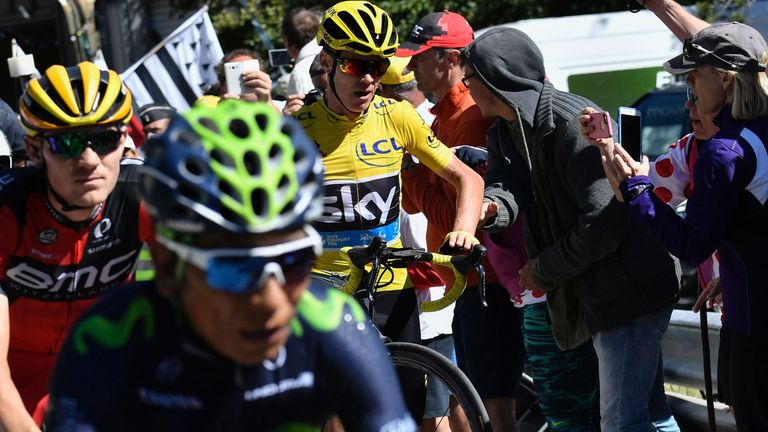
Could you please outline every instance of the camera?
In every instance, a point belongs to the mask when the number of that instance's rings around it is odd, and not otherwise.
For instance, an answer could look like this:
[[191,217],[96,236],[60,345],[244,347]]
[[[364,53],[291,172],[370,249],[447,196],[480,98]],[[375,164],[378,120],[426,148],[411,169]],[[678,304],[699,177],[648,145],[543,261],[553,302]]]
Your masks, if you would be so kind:
[[322,91],[316,88],[306,93],[306,94],[303,100],[305,106],[308,106],[322,99],[323,95]]

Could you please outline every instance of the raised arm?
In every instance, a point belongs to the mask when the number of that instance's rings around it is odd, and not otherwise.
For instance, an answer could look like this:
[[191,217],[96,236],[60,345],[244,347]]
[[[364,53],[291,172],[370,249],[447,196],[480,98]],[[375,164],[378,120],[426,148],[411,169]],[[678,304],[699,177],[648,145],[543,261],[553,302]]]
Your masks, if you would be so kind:
[[704,28],[709,26],[709,23],[695,16],[689,12],[674,0],[635,0],[654,13],[673,33],[676,37],[682,41],[691,37]]

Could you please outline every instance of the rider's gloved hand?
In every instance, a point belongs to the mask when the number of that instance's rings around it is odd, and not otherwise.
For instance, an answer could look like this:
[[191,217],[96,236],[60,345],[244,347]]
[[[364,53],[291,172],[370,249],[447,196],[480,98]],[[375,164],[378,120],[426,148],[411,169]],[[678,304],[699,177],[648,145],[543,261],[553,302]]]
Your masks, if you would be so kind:
[[475,168],[484,167],[487,163],[488,154],[485,148],[468,145],[460,145],[452,148],[456,157],[469,167],[475,169]]

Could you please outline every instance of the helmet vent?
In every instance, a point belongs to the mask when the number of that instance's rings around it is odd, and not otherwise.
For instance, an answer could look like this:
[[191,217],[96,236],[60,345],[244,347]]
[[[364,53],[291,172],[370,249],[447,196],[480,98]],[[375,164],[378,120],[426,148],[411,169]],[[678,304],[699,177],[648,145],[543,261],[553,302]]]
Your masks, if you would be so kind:
[[283,188],[289,185],[290,183],[290,182],[289,178],[285,175],[283,175],[280,179],[278,186],[278,188]]
[[300,149],[296,149],[294,153],[293,160],[294,164],[297,164],[301,162],[305,157],[305,153]]
[[192,159],[187,159],[184,163],[184,167],[188,173],[193,176],[198,177],[202,176],[205,171],[205,168],[200,161]]
[[175,203],[175,204],[171,206],[171,210],[175,217],[184,218],[190,217],[190,213],[188,209],[181,204],[179,203]]
[[364,5],[363,6],[367,8],[374,17],[377,14],[376,11],[371,3],[367,2],[366,2],[362,4]]
[[180,131],[176,137],[176,140],[184,144],[185,146],[190,147],[199,142],[199,138],[194,132],[190,130],[185,129]]
[[203,117],[198,119],[198,123],[204,127],[210,130],[216,134],[220,134],[220,131],[216,123],[211,119]]
[[335,40],[346,40],[349,38],[346,34],[338,25],[338,24],[330,20],[326,20],[324,23],[324,27],[327,33]]
[[[352,15],[346,11],[340,11],[338,14],[339,19],[345,24],[357,39],[364,40],[368,39],[364,31],[359,25]],[[346,37],[343,39],[347,39]]]
[[211,158],[215,161],[224,166],[231,168],[235,168],[235,163],[233,159],[232,159],[230,155],[218,149],[213,149],[210,153]]
[[190,185],[185,183],[180,183],[178,189],[179,193],[183,196],[191,200],[192,201],[197,202],[202,201],[203,196],[199,190],[194,187]]
[[238,225],[243,225],[243,218],[231,209],[225,206],[222,206],[219,211],[223,218],[231,223]]
[[228,182],[220,178],[218,182],[218,187],[221,192],[226,195],[238,202],[242,202],[242,199],[239,193],[237,193],[232,185]]
[[282,154],[282,149],[277,145],[275,144],[271,146],[269,153],[269,158],[272,159],[276,158]]
[[261,173],[261,166],[260,159],[256,153],[252,151],[248,151],[243,155],[243,160],[246,170],[250,175],[255,176],[259,176]]
[[[369,32],[372,36],[376,34],[374,25],[370,15],[366,14],[360,14],[361,18]],[[368,40],[367,36],[360,39],[367,40]],[[384,29],[381,30],[384,31]]]
[[257,124],[262,131],[265,131],[267,128],[269,123],[268,119],[266,115],[262,113],[260,113],[255,116],[255,120]]
[[283,208],[281,211],[281,215],[282,213],[283,215],[287,213],[292,212],[295,206],[295,202],[294,200],[290,200]]
[[231,133],[242,139],[246,138],[251,134],[247,124],[243,120],[239,119],[235,119],[230,121],[228,126]]
[[286,123],[287,124],[283,124],[281,128],[281,133],[285,135],[286,137],[291,138],[291,137],[293,133],[293,129],[290,125]]
[[259,188],[254,188],[251,194],[251,204],[254,211],[258,216],[263,217],[267,216],[268,208],[268,195],[263,189]]
[[355,51],[360,52],[368,53],[372,51],[370,47],[364,45],[357,42],[351,42],[345,45]]

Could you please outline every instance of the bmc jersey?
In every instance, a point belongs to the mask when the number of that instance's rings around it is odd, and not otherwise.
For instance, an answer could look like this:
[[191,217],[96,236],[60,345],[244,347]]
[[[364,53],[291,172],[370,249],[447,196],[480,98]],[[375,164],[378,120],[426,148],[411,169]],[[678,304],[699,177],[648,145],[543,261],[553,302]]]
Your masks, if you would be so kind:
[[304,431],[317,430],[331,415],[338,414],[347,431],[409,432],[417,430],[402,399],[395,372],[384,347],[361,307],[350,297],[332,288],[309,287],[297,305],[297,315],[291,323],[292,334],[275,358],[250,366],[237,365],[213,351],[189,329],[169,300],[158,294],[153,281],[125,286],[111,292],[85,314],[74,328],[59,356],[52,380],[50,401],[46,425],[47,431],[93,430],[124,431]]
[[[338,250],[346,246],[366,246],[374,236],[383,237],[392,247],[402,247],[399,236],[401,187],[400,173],[404,151],[411,154],[433,171],[438,172],[448,165],[453,153],[436,138],[430,128],[426,125],[410,103],[375,96],[367,110],[352,120],[330,111],[323,100],[301,109],[294,116],[299,120],[308,136],[313,139],[323,157],[325,194],[323,215],[315,225],[323,238],[324,253],[318,260],[314,271],[320,273],[349,273],[348,265],[339,257]],[[393,282],[380,291],[402,289],[408,273],[403,269],[394,269]]]
[[54,353],[58,351],[66,333],[76,318],[92,303],[91,299],[125,282],[134,266],[141,244],[151,236],[151,223],[147,214],[129,192],[130,180],[135,174],[132,167],[121,167],[120,177],[114,190],[91,220],[83,223],[73,223],[56,211],[46,197],[45,176],[36,168],[7,171],[0,178],[0,224],[3,228],[3,234],[0,238],[0,286],[10,302],[10,350],[34,353]]

